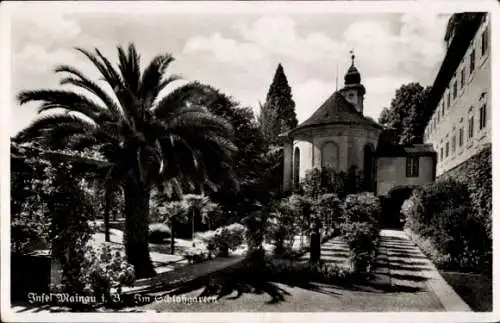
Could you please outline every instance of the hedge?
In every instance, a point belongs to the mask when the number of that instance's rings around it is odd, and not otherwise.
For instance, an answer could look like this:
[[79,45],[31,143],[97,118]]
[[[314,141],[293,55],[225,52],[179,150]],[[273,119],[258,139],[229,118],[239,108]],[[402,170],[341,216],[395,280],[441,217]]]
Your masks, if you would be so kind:
[[379,221],[381,210],[379,199],[371,193],[349,194],[345,200],[342,207],[344,214],[344,221],[341,226],[341,232],[343,240],[347,243],[350,251],[350,261],[352,264],[355,272],[369,272],[375,259],[379,233]]
[[446,179],[420,187],[415,189],[411,197],[402,205],[402,212],[406,217],[405,229],[410,232],[412,236],[424,253],[434,261],[438,267],[469,272],[491,272],[491,258],[492,242],[488,232],[488,227],[475,213],[475,209],[468,187],[462,182]]
[[488,144],[477,154],[456,168],[449,171],[441,175],[437,181],[452,179],[467,185],[470,192],[471,204],[474,211],[474,215],[479,219],[479,221],[484,223],[487,232],[490,238],[492,237],[492,151],[491,144]]

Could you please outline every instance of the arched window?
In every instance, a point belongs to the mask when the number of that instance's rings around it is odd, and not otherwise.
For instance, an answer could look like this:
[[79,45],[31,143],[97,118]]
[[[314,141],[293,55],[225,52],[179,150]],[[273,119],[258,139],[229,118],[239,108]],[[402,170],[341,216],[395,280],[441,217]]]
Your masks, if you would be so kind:
[[297,188],[299,187],[300,181],[300,149],[297,147],[296,147],[294,152],[293,165],[293,179],[294,187]]
[[363,177],[365,185],[365,188],[370,191],[373,189],[374,173],[374,149],[372,145],[370,144],[366,144],[364,148],[364,154],[363,173]]
[[331,168],[335,170],[337,170],[338,164],[338,148],[336,144],[332,142],[328,142],[323,146],[321,156],[322,157],[321,164],[322,167],[326,167]]

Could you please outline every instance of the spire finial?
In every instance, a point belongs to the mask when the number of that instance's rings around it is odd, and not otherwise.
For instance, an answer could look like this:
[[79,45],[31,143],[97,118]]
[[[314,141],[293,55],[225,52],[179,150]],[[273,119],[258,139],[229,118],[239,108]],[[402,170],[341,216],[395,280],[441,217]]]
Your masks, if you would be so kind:
[[352,66],[354,66],[354,58],[355,60],[354,50],[352,49],[348,52],[351,54]]

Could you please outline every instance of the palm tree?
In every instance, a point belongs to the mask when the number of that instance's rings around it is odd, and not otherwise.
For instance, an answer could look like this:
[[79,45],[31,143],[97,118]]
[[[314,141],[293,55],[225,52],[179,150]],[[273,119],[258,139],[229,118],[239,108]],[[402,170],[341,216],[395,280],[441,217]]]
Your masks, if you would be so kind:
[[151,187],[155,186],[168,194],[182,194],[183,189],[199,190],[203,187],[216,190],[227,176],[232,176],[232,155],[236,149],[232,142],[232,128],[226,121],[211,114],[196,99],[203,95],[203,89],[193,83],[182,86],[161,97],[160,92],[180,77],[174,75],[166,77],[166,70],[174,59],[169,53],[156,56],[142,71],[139,64],[140,58],[134,45],[130,44],[128,49],[118,46],[119,65],[115,66],[96,48],[95,53],[79,48],[75,49],[91,61],[102,77],[99,81],[92,80],[79,70],[69,65],[58,66],[54,72],[67,74],[59,83],[75,86],[80,90],[34,90],[21,92],[18,96],[20,104],[36,101],[41,102],[38,112],[51,111],[49,115],[41,116],[15,137],[18,142],[32,141],[44,148],[77,150],[91,148],[101,153],[111,164],[105,181],[110,188],[118,185],[123,188],[125,203],[125,249],[128,261],[135,266],[137,278],[155,275],[148,249],[148,219]]

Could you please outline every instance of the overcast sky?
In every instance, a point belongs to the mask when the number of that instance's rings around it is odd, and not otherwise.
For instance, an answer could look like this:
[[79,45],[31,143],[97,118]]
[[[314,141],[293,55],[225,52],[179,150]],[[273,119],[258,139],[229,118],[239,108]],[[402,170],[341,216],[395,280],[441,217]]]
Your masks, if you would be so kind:
[[[393,13],[373,14],[350,14],[342,13],[269,15],[261,14],[155,14],[60,14],[55,12],[48,14],[23,14],[12,18],[13,97],[21,90],[43,88],[57,88],[59,77],[51,71],[58,64],[69,64],[77,66],[91,75],[98,77],[88,62],[73,47],[98,48],[107,56],[116,62],[116,46],[135,42],[144,63],[160,52],[170,52],[176,59],[169,72],[181,74],[186,81],[197,80],[215,86],[244,105],[257,109],[259,101],[264,100],[278,63],[282,63],[292,90],[299,122],[304,121],[335,89],[337,64],[339,71],[339,87],[343,86],[343,77],[350,64],[349,50],[355,49],[356,63],[367,91],[365,98],[365,114],[377,119],[383,107],[389,106],[396,89],[404,83],[415,81],[431,86],[444,53],[443,35],[449,14],[422,13],[402,14]],[[32,121],[35,116],[36,106],[17,107],[17,102],[12,111],[11,135]]]

